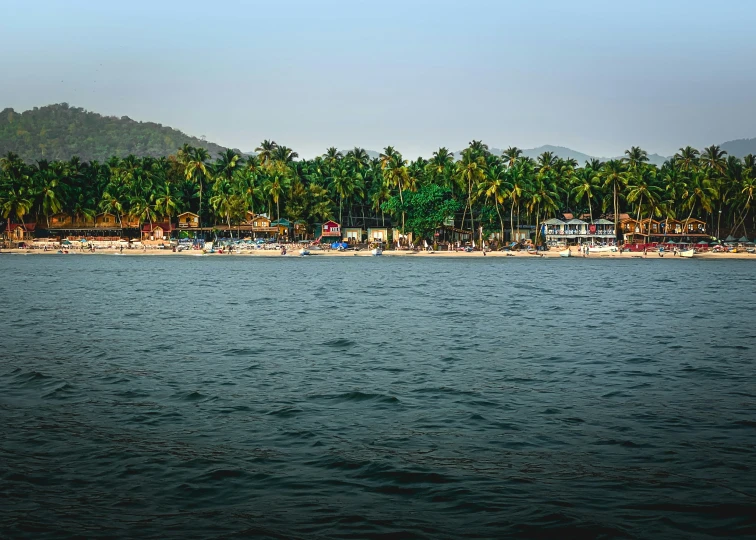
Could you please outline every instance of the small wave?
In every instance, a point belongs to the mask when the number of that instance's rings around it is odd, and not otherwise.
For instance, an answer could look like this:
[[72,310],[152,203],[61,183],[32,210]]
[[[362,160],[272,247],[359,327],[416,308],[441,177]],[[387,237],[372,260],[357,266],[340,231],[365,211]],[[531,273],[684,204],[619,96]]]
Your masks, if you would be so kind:
[[338,348],[348,348],[357,344],[353,341],[345,338],[339,338],[331,340],[325,342],[324,345],[329,347]]
[[179,399],[183,401],[196,402],[209,401],[213,401],[219,399],[215,396],[209,396],[198,391],[194,391],[189,393],[182,393],[172,396]]
[[292,417],[304,411],[302,409],[294,407],[282,407],[284,408],[274,410],[269,412],[268,415],[275,416],[285,418]]
[[256,356],[261,352],[259,350],[248,348],[236,348],[234,349],[229,349],[222,352],[222,355],[228,357],[233,357]]
[[18,380],[25,383],[30,383],[46,381],[53,379],[49,376],[37,371],[20,372],[14,377]]
[[43,395],[42,398],[63,398],[71,395],[76,393],[74,386],[68,383],[64,383],[64,384]]
[[346,402],[351,402],[374,401],[386,403],[398,403],[399,399],[393,396],[376,393],[369,393],[358,391],[345,392],[347,393],[328,395],[322,395],[310,396],[310,399],[323,399]]

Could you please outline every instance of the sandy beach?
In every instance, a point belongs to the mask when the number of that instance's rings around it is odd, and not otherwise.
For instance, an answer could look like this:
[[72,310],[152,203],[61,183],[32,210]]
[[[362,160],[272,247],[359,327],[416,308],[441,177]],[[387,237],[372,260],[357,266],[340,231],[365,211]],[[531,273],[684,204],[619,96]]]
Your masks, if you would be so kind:
[[[299,249],[289,249],[286,255],[282,255],[280,250],[262,249],[228,253],[203,253],[199,250],[176,252],[169,249],[126,249],[122,252],[118,249],[101,248],[93,251],[70,249],[66,255],[77,256],[108,255],[127,256],[230,257],[250,256],[255,257],[300,257]],[[535,254],[522,251],[509,252],[501,251],[482,252],[446,251],[435,251],[385,250],[382,256],[393,257],[448,258],[493,258],[512,257],[533,259],[560,258],[560,250],[552,250]],[[662,257],[658,252],[649,252],[645,257],[643,253],[626,251],[622,253],[617,252],[589,254],[587,258],[616,259],[633,259],[690,260],[679,256],[674,256],[672,252],[665,252]],[[373,257],[370,249],[340,251],[331,249],[309,249],[308,257]],[[694,255],[694,259],[721,260],[736,260],[749,259],[756,260],[756,254],[744,252],[730,253],[701,252]],[[57,250],[31,249],[1,249],[0,254],[35,255],[61,255]],[[584,258],[575,249],[571,258]]]

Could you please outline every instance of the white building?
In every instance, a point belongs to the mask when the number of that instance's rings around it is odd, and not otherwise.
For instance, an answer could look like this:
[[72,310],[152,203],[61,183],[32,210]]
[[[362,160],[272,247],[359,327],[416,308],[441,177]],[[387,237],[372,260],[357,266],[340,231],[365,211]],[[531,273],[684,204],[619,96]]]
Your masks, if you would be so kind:
[[613,223],[605,219],[600,219],[590,223],[575,218],[565,221],[553,218],[543,222],[547,244],[552,245],[564,244],[565,245],[571,245],[587,243],[596,244],[613,244],[615,240],[615,235]]

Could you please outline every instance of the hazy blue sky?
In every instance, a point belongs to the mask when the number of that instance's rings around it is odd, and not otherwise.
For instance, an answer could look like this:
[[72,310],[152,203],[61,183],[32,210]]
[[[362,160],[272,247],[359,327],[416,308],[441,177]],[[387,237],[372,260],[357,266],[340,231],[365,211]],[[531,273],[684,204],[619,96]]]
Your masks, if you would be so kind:
[[62,101],[97,112],[159,122],[225,145],[251,150],[265,137],[290,146],[309,158],[330,146],[380,149],[391,143],[410,158],[443,146],[458,150],[474,137],[496,147],[562,145],[596,155],[617,155],[633,144],[665,155],[688,143],[696,147],[756,135],[756,1],[526,1],[362,0],[277,1],[113,0],[0,0],[0,106],[19,110]]

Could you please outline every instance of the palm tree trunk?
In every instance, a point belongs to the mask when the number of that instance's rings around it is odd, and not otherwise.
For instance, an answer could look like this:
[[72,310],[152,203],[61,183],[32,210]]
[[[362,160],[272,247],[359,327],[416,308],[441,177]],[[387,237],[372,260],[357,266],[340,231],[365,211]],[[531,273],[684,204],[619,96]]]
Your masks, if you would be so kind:
[[503,244],[504,238],[504,225],[503,218],[500,211],[498,201],[496,201],[495,200],[497,213],[499,217],[501,229],[501,235],[500,242],[502,242]]
[[510,209],[510,242],[514,242],[514,208],[515,198],[512,198],[512,201]]

